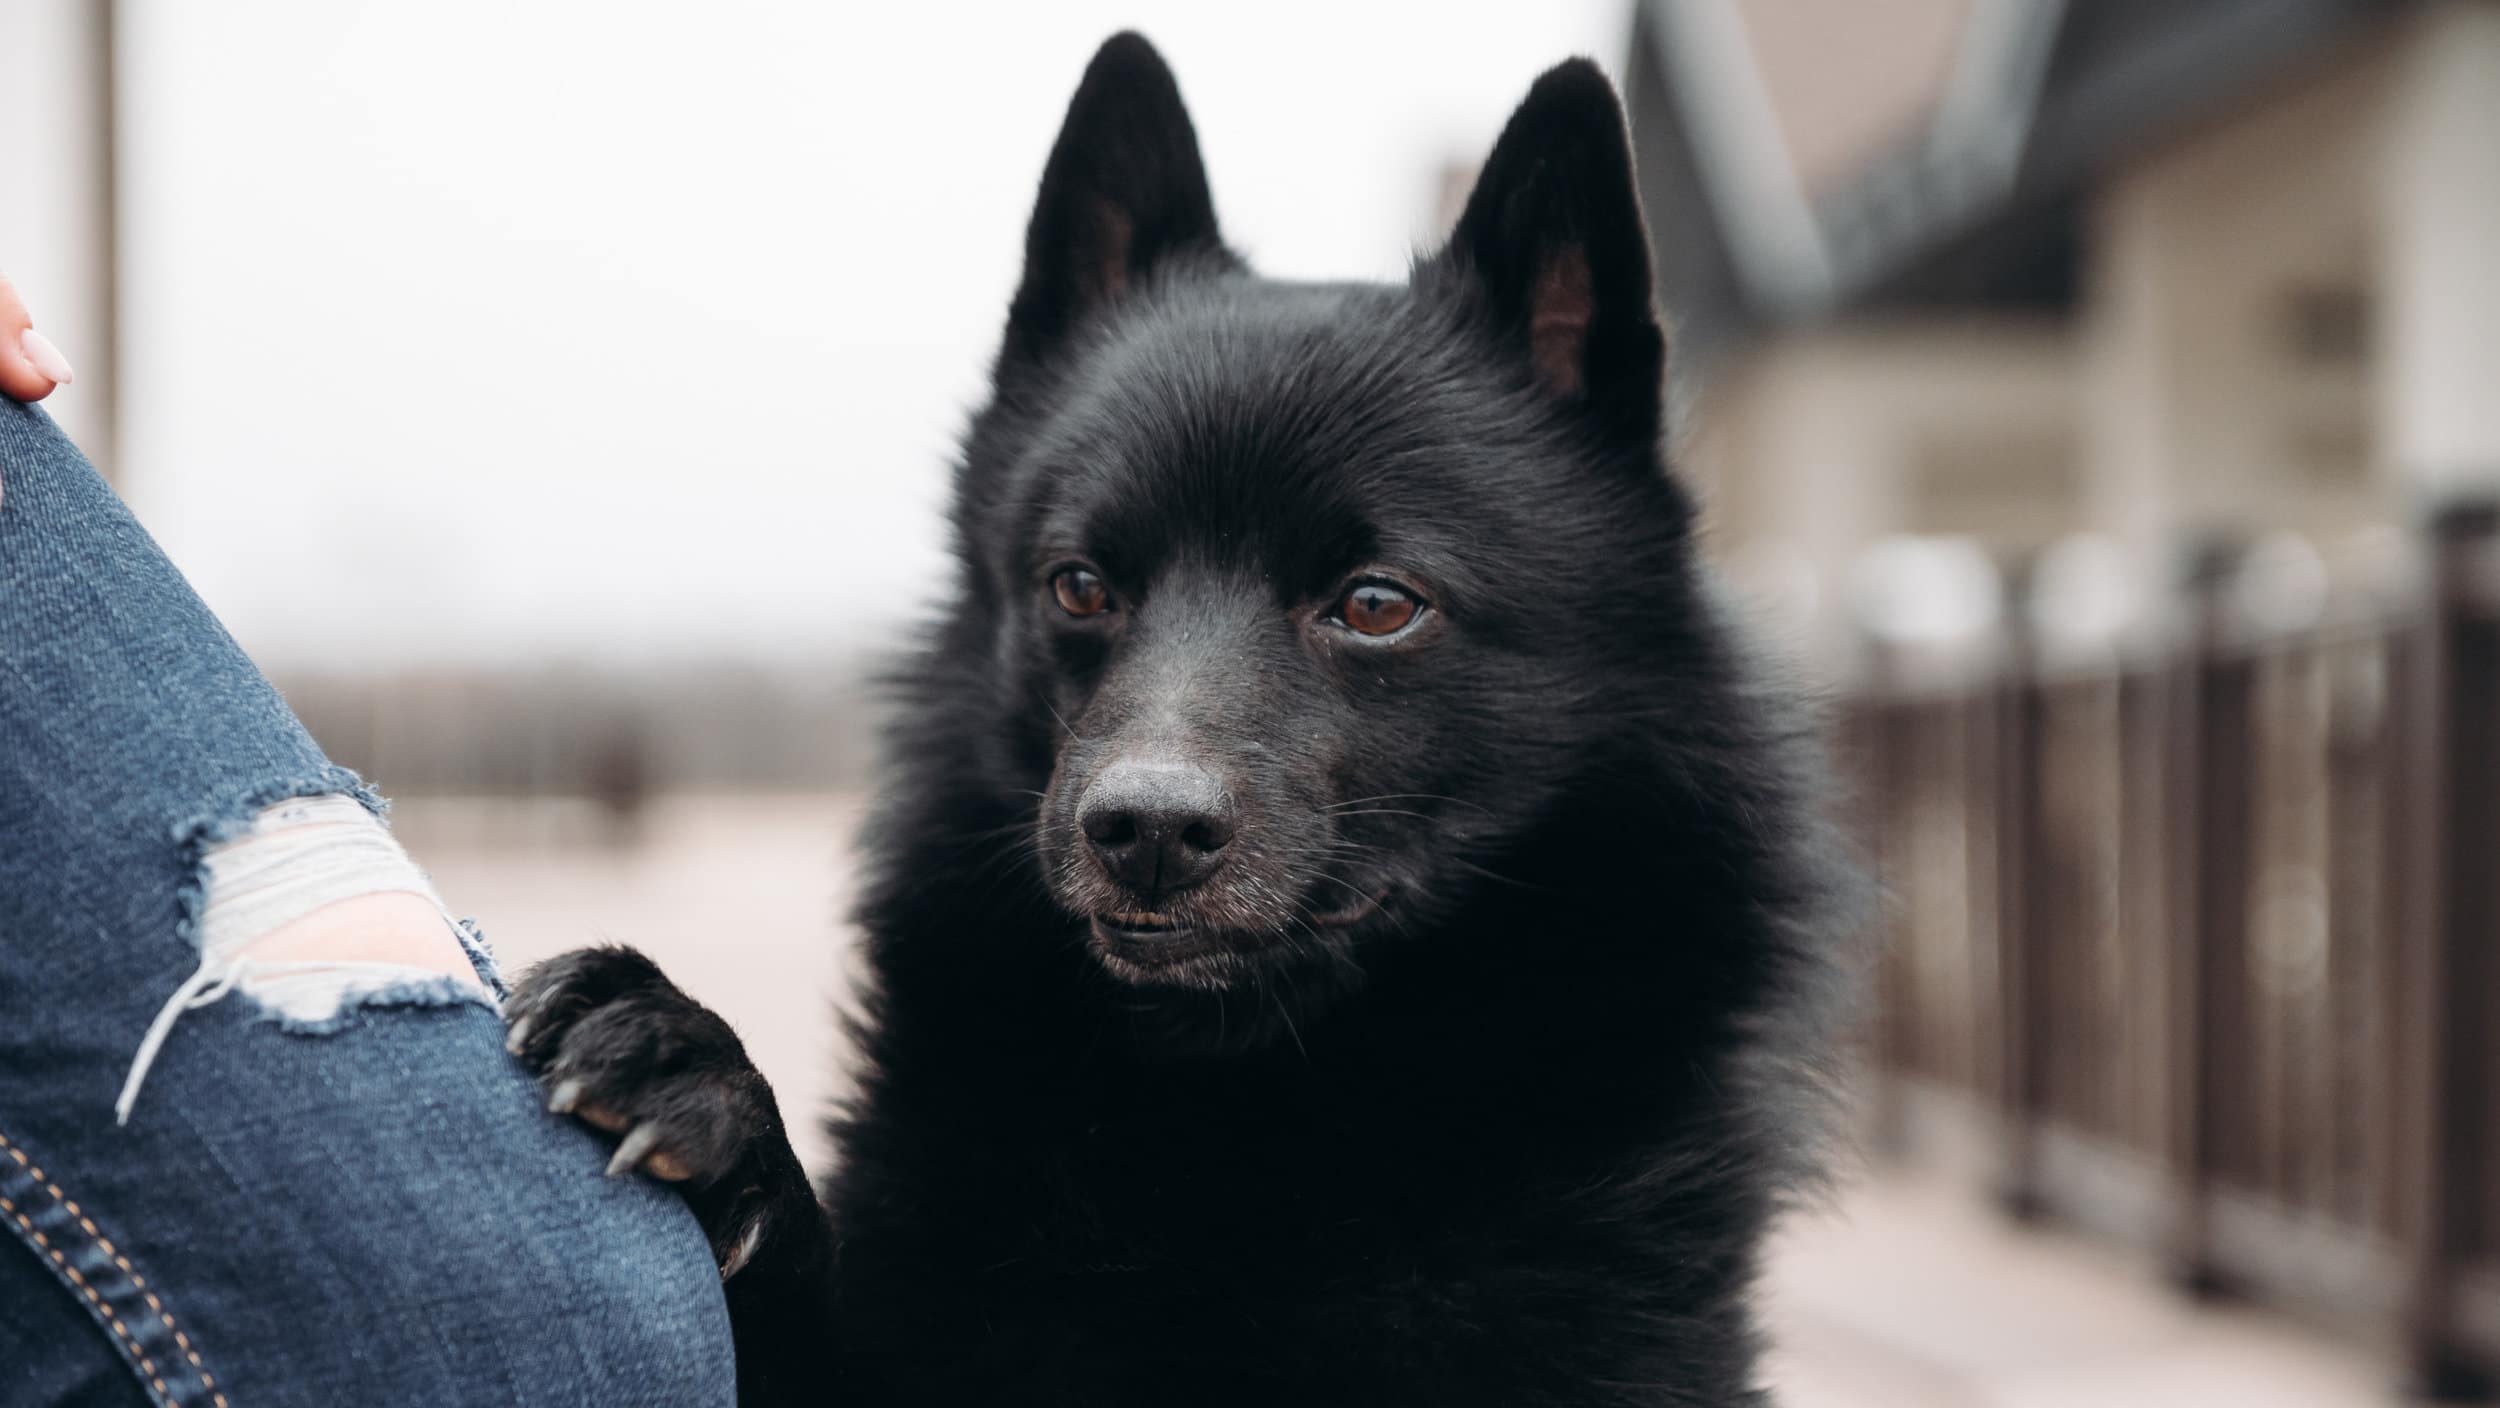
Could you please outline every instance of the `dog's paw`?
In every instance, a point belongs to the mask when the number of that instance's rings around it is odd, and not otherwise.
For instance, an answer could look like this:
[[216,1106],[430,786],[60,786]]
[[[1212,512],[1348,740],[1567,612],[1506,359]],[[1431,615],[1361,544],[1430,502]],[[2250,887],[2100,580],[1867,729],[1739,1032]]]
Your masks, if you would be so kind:
[[679,990],[643,955],[625,947],[579,949],[536,965],[519,979],[505,1005],[508,1050],[532,1069],[548,1092],[548,1108],[622,1136],[607,1171],[615,1177],[639,1168],[661,1179],[704,1190],[742,1173],[755,1138],[779,1138],[779,1119],[768,1087],[726,1021]]

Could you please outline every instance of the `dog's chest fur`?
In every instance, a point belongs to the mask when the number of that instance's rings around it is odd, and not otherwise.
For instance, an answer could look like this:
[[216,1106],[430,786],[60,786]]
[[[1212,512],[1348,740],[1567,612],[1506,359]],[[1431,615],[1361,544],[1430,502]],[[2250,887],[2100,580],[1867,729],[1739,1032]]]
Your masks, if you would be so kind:
[[[1496,1404],[1749,1402],[1754,1340],[1741,1304],[1776,1179],[1763,1112],[1726,1104],[1743,1080],[1725,1030],[1661,1031],[1679,1013],[1608,996],[1648,988],[1638,943],[1590,944],[1589,967],[1527,979],[1491,959],[1470,974],[1465,951],[1488,936],[1454,933],[1429,939],[1357,997],[1252,1052],[1172,1053],[1165,1012],[1142,1012],[1078,974],[1037,964],[1017,982],[945,991],[944,1002],[996,1004],[978,1021],[959,1006],[941,1023],[889,1022],[889,1034],[992,1031],[997,1043],[882,1051],[890,1080],[845,1137],[854,1161],[837,1181],[835,1213],[843,1244],[837,1382],[891,1384],[898,1402]],[[1537,936],[1555,958],[1574,957],[1568,938]],[[1061,1003],[1017,1001],[1060,985]],[[1651,930],[1671,927],[1644,904]]]

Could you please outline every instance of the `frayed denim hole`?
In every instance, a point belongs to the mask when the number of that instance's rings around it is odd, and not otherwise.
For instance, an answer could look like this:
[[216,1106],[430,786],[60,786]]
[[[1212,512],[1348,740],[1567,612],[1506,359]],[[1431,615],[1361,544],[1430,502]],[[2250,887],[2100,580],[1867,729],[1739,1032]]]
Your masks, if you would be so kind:
[[[365,1009],[470,1003],[495,1009],[503,988],[477,931],[449,914],[425,877],[383,825],[381,800],[343,768],[316,777],[251,789],[238,803],[176,828],[188,869],[181,910],[183,935],[201,955],[198,968],[168,997],[141,1042],[116,1105],[117,1122],[126,1122],[148,1071],[183,1012],[216,1003],[239,989],[263,1018],[301,1036],[335,1033]],[[453,942],[431,963],[404,960],[405,942],[383,946],[386,958],[340,956],[329,949],[339,935],[303,928],[326,910],[397,894],[423,901]],[[387,934],[407,922],[404,914],[373,916]]]
[[387,817],[390,804],[353,770],[331,765],[311,775],[258,784],[218,799],[210,809],[176,823],[172,835],[186,877],[177,892],[178,917],[175,935],[196,949],[199,945],[199,921],[206,904],[204,857],[209,850],[250,830],[266,810],[281,801],[334,794],[353,799],[379,822]]
[[456,921],[455,932],[479,978],[487,984],[499,1003],[509,997],[509,988],[503,976],[499,961],[476,919],[464,917]]

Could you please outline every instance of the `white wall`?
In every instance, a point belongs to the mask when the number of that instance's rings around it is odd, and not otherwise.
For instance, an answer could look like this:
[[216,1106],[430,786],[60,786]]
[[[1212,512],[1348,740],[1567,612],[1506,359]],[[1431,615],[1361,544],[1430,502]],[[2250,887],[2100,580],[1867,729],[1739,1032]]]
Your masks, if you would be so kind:
[[[2384,161],[2389,72],[2385,44],[2364,44],[2269,90],[2241,108],[2172,138],[2116,170],[2096,195],[2084,330],[2087,452],[2106,520],[2155,567],[2177,542],[2211,530],[2291,529],[2323,536],[2403,512],[2403,496],[2372,440],[2368,348],[2352,367],[2303,364],[2287,338],[2294,302],[2306,293],[2345,288],[2374,299],[2370,266],[2380,235],[2371,202],[2373,174]],[[2315,463],[2319,442],[2337,443],[2349,428],[2350,452],[2341,463]]]
[[0,110],[8,113],[6,155],[0,158],[0,269],[26,293],[39,326],[74,361],[80,380],[46,402],[49,410],[107,469],[111,469],[112,330],[107,315],[105,245],[97,223],[102,209],[104,136],[95,52],[103,6],[96,0],[0,0]]
[[[1705,493],[1712,540],[1740,576],[1775,571],[1777,593],[1795,591],[1810,574],[1815,600],[1788,605],[1812,610],[1816,622],[1803,641],[1808,650],[1835,648],[1847,638],[1847,583],[1862,549],[1883,535],[1935,533],[1946,526],[1924,519],[1916,494],[1929,457],[1942,447],[2003,448],[2009,473],[2032,483],[2037,464],[2012,462],[2039,447],[2070,445],[2076,436],[2076,369],[2070,334],[2052,323],[2018,319],[1895,318],[1796,332],[1760,348],[1705,393],[1684,459]],[[1979,530],[1996,546],[2031,546],[2087,524],[2091,505],[2086,501],[2029,502],[1994,496],[1951,526]]]
[[2383,226],[2379,271],[2384,292],[2380,389],[2385,403],[2384,454],[2429,492],[2500,492],[2500,5],[2486,0],[2453,0],[2433,8],[2407,35],[2397,60],[2398,86],[2379,189]]

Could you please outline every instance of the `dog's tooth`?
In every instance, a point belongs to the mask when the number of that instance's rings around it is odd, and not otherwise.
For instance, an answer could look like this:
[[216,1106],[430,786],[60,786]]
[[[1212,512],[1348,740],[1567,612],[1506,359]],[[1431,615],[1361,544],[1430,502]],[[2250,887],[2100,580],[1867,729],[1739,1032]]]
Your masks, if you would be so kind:
[[633,1170],[645,1156],[658,1148],[662,1135],[655,1122],[646,1121],[632,1129],[622,1140],[607,1166],[606,1172],[609,1177],[619,1177]]
[[547,1107],[550,1112],[558,1114],[572,1113],[584,1091],[584,1083],[579,1079],[567,1079],[558,1083],[553,1089]]

